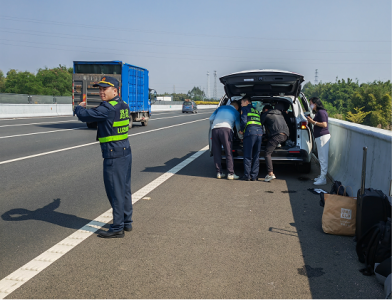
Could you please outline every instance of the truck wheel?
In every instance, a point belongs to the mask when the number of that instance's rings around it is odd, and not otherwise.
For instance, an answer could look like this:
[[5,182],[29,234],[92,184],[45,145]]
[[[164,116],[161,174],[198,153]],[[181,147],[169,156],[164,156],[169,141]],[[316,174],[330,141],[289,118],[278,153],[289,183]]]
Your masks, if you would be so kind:
[[129,120],[129,129],[131,129],[133,125],[133,121],[132,116]]
[[143,126],[147,126],[148,122],[149,121],[145,121],[141,123],[142,125]]
[[88,122],[86,124],[89,129],[96,129],[97,127],[97,122],[90,122],[92,123]]

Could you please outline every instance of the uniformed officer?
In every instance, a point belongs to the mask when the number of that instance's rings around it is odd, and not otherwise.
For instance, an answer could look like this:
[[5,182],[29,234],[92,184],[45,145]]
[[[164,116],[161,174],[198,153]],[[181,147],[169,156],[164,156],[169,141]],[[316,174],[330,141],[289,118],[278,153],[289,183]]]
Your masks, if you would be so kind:
[[262,136],[263,132],[260,120],[259,112],[253,108],[252,103],[249,97],[246,96],[241,99],[241,129],[240,133],[244,135],[243,143],[244,163],[244,176],[240,179],[247,181],[254,181],[258,180],[259,166],[259,157],[262,140]]
[[89,109],[85,109],[86,103],[82,101],[75,109],[75,113],[81,122],[97,122],[98,126],[97,133],[97,139],[100,143],[103,159],[103,169],[104,181],[106,193],[113,210],[113,221],[108,231],[101,230],[98,235],[100,238],[120,238],[124,237],[124,231],[132,231],[132,197],[130,184],[131,178],[132,154],[128,138],[129,120],[129,106],[118,96],[119,86],[118,80],[112,77],[106,76],[101,79],[94,87],[99,87],[99,93],[102,101],[99,106]]

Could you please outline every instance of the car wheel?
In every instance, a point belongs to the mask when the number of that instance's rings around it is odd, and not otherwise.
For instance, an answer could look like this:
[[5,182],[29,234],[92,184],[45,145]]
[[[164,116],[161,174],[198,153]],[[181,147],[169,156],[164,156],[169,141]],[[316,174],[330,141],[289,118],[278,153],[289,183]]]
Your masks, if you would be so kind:
[[296,166],[297,170],[301,173],[310,173],[311,169],[311,162],[306,163],[301,164],[299,164]]

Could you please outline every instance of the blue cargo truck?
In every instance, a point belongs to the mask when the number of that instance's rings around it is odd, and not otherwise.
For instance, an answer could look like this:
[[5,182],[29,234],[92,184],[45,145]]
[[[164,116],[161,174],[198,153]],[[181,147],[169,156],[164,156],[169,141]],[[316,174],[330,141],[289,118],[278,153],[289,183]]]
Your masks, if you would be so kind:
[[[72,101],[73,107],[83,101],[86,101],[86,108],[90,108],[98,106],[101,101],[99,94],[99,88],[92,86],[104,76],[110,76],[116,78],[120,84],[119,96],[129,105],[130,111],[130,123],[129,128],[132,128],[132,122],[141,122],[142,126],[146,126],[151,116],[151,102],[154,102],[156,98],[156,91],[149,88],[149,70],[118,61],[73,61],[73,86]],[[87,123],[88,128],[97,128],[97,123]]]

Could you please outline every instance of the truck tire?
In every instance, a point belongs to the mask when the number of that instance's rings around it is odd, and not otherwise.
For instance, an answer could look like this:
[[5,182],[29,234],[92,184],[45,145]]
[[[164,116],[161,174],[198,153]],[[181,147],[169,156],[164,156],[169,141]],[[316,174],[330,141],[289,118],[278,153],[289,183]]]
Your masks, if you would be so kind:
[[129,129],[131,129],[133,125],[133,121],[132,116],[129,120]]
[[148,122],[149,121],[143,121],[145,122],[141,122],[142,126],[147,126]]
[[89,129],[96,129],[97,127],[97,122],[90,122],[92,123],[88,122],[86,124]]

